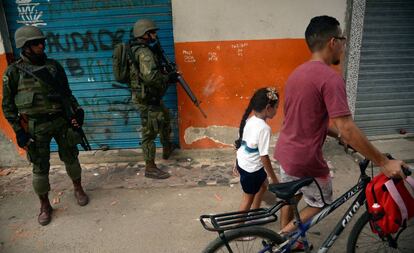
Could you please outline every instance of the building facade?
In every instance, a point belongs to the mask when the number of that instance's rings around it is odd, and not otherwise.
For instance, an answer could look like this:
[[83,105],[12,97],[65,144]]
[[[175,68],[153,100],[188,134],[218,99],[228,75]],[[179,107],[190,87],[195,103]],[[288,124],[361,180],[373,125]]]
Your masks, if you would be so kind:
[[[4,2],[0,9],[1,29],[0,52],[0,72],[3,73],[10,59],[19,55],[13,46],[13,33],[20,25],[35,25],[43,29],[47,37],[47,55],[61,62],[67,72],[72,90],[86,111],[85,131],[94,150],[106,147],[113,149],[140,148],[140,120],[130,101],[130,92],[113,80],[111,55],[114,44],[129,40],[132,25],[138,18],[153,18],[160,28],[159,37],[168,56],[177,63],[178,68],[199,100],[208,118],[203,117],[179,85],[170,87],[165,99],[167,106],[171,109],[173,118],[173,138],[183,148],[205,148],[230,147],[236,138],[241,117],[255,89],[265,86],[276,86],[283,97],[276,117],[270,123],[275,134],[279,131],[283,118],[282,112],[284,85],[289,74],[311,56],[304,39],[304,31],[310,19],[318,15],[329,15],[337,18],[348,38],[346,53],[339,70],[346,80],[349,103],[357,124],[370,135],[394,134],[400,132],[413,132],[414,108],[414,60],[414,3],[408,0],[391,1],[355,0],[261,0],[257,1],[241,0],[127,0],[117,1],[9,0]],[[0,141],[14,141],[14,134],[0,111]]]

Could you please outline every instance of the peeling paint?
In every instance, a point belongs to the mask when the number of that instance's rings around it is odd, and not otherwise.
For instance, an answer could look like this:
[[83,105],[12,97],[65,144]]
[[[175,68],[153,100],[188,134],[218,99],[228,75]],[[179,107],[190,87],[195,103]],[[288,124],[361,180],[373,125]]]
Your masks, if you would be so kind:
[[223,83],[224,77],[220,75],[213,74],[208,78],[206,84],[205,82],[205,87],[203,90],[203,95],[207,97],[214,93],[216,90],[220,90],[224,85],[224,81]]
[[206,138],[220,144],[232,146],[238,134],[238,128],[234,127],[224,126],[219,126],[214,125],[203,128],[201,127],[189,127],[185,129],[184,138],[186,144],[191,144],[195,142]]

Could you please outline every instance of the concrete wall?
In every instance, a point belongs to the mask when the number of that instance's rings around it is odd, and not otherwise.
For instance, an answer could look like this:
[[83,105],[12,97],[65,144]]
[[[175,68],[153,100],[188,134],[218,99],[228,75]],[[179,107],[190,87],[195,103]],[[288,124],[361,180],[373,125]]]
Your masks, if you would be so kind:
[[[25,158],[25,151],[19,148],[16,143],[14,131],[8,123],[4,116],[1,105],[0,107],[0,168],[4,166],[5,167],[20,165],[27,165]],[[8,33],[5,18],[4,12],[1,3],[0,6],[0,70],[0,75],[2,76],[8,64],[7,62],[7,58],[11,57],[11,47]],[[2,101],[3,95],[3,80],[4,79],[0,78],[0,101]]]
[[[265,86],[276,86],[283,96],[285,81],[294,68],[307,60],[310,55],[304,40],[304,32],[311,18],[320,15],[328,15],[336,17],[344,29],[347,6],[347,0],[260,0],[256,1],[246,0],[172,0],[176,59],[180,69],[196,95],[202,102],[201,106],[209,117],[204,119],[185,94],[182,89],[178,88],[178,101],[180,137],[180,145],[185,148],[202,148],[228,146],[232,144],[237,136],[238,127],[243,113],[255,89]],[[282,121],[283,100],[276,116],[270,123],[274,132],[279,131]]]
[[[174,33],[176,60],[180,70],[195,94],[202,101],[201,106],[208,116],[206,120],[187,97],[182,89],[178,87],[179,133],[181,148],[200,148],[227,147],[231,145],[236,137],[241,117],[255,89],[265,86],[276,86],[283,97],[285,81],[294,68],[307,60],[310,55],[304,40],[304,31],[310,19],[314,16],[327,14],[336,17],[340,22],[343,28],[346,27],[347,0],[228,0],[224,1],[214,0],[172,0]],[[9,158],[16,161],[21,160],[26,153],[15,145],[14,133],[4,117],[0,107],[0,152],[5,159],[0,158],[0,166],[8,164]],[[0,38],[0,75],[7,67],[7,57],[11,57],[11,48],[3,11],[0,6],[1,33]],[[279,131],[282,121],[283,99],[277,115],[270,123],[275,134]],[[2,98],[2,80],[0,80],[0,101]]]

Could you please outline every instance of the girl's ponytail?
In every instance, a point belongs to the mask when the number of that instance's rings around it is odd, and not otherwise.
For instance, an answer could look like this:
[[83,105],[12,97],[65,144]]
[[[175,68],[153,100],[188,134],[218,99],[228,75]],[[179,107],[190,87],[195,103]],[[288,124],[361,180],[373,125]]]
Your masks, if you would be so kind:
[[235,141],[235,145],[236,149],[239,149],[241,145],[243,134],[245,124],[246,126],[246,121],[251,112],[253,107],[252,104],[252,100],[250,100],[248,107],[246,109],[241,121],[239,129],[239,138]]

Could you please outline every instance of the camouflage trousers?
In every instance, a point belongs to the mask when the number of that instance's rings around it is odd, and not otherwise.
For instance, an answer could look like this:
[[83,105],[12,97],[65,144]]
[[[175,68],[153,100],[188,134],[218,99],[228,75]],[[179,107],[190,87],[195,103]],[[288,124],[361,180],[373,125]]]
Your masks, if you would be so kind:
[[158,134],[159,134],[161,144],[165,147],[171,145],[170,140],[171,129],[171,125],[170,114],[168,108],[161,102],[159,106],[146,105],[142,104],[136,104],[141,117],[142,129],[142,147],[145,161],[147,162],[155,159],[156,148],[154,142]]
[[49,179],[50,159],[50,142],[53,137],[58,145],[59,159],[64,162],[67,173],[72,180],[78,180],[81,176],[81,169],[78,158],[79,151],[78,150],[76,144],[79,143],[79,135],[71,129],[66,121],[63,117],[59,117],[50,121],[29,118],[29,123],[28,130],[34,140],[29,146],[27,153],[29,161],[33,164],[33,187],[36,194],[41,195],[46,194],[50,189]]

